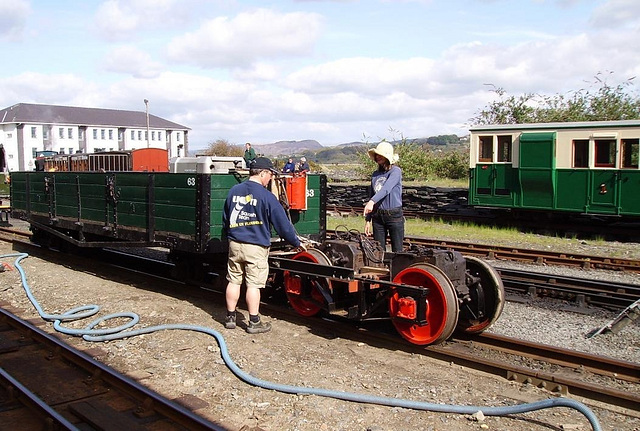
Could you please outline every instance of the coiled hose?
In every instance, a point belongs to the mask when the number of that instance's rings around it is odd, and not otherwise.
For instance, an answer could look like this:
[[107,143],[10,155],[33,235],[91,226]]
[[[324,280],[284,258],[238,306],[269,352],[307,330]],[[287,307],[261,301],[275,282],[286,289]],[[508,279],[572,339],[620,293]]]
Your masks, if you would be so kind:
[[[163,330],[188,330],[209,334],[215,338],[220,348],[221,356],[228,368],[240,379],[252,385],[285,393],[314,395],[356,402],[446,413],[473,414],[480,411],[487,416],[503,416],[535,411],[553,407],[565,407],[577,410],[587,418],[594,431],[602,431],[596,415],[585,405],[574,400],[563,398],[556,398],[518,405],[501,407],[488,407],[439,404],[323,389],[280,384],[263,380],[241,370],[230,357],[225,341],[220,333],[208,327],[182,324],[167,324],[126,331],[139,322],[139,316],[133,312],[115,313],[94,320],[83,329],[66,328],[61,323],[85,318],[95,315],[101,308],[97,305],[86,305],[71,309],[61,314],[52,315],[45,312],[33,295],[27,281],[26,275],[19,262],[29,255],[23,252],[0,256],[0,258],[16,257],[14,265],[20,274],[22,284],[28,298],[43,319],[54,322],[54,328],[58,331],[69,335],[80,336],[85,340],[94,342],[121,339]],[[113,328],[93,329],[99,324],[113,318],[130,318],[128,322]]]

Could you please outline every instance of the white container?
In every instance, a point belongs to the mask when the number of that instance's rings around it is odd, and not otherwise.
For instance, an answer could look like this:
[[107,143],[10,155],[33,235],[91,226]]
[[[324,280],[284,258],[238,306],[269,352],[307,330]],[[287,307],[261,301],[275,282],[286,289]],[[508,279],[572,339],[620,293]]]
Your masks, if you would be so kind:
[[175,173],[203,173],[207,174],[220,173],[227,173],[235,171],[239,169],[245,169],[245,164],[244,160],[241,156],[235,157],[203,156],[197,156],[195,157],[175,157],[170,160],[170,172]]

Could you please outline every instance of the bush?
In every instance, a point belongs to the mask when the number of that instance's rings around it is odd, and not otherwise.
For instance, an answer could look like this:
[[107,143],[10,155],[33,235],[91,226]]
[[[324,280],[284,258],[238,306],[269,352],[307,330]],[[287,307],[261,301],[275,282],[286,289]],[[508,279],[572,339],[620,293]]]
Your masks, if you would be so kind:
[[[421,145],[404,141],[394,146],[394,151],[400,156],[397,165],[403,170],[403,181],[423,181],[431,179],[465,179],[468,175],[469,157],[467,148],[446,151],[440,149],[434,150],[428,145]],[[358,158],[362,162],[357,170],[358,176],[367,181],[378,165],[370,158],[367,150],[358,154]]]

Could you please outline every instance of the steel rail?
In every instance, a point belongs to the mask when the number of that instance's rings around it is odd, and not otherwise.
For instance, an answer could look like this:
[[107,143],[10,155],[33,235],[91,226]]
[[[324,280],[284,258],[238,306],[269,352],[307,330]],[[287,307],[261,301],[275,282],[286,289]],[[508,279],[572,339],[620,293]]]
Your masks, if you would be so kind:
[[138,413],[144,415],[145,411],[154,412],[168,419],[186,430],[200,431],[219,430],[225,430],[221,426],[209,421],[178,404],[169,400],[148,388],[115,371],[110,367],[94,359],[90,356],[69,346],[65,342],[25,321],[7,310],[0,308],[0,322],[10,326],[25,334],[37,343],[47,347],[56,356],[63,358],[91,375],[95,376],[111,387],[139,402]]
[[549,251],[541,250],[482,244],[475,244],[453,241],[438,240],[406,235],[405,242],[410,245],[414,244],[456,250],[463,254],[491,259],[516,261],[528,263],[569,266],[578,267],[588,269],[590,268],[627,271],[640,273],[640,260],[597,256],[574,253]]
[[512,269],[496,268],[502,279],[506,290],[513,292],[535,296],[553,297],[561,299],[574,301],[580,305],[587,305],[610,308],[617,310],[623,309],[640,299],[640,285],[580,278]]

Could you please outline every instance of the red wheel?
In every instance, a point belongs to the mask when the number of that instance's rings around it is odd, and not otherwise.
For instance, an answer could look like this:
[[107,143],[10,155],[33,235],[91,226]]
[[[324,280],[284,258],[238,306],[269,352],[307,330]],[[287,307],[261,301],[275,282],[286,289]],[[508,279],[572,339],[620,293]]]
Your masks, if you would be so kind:
[[486,329],[496,321],[502,312],[505,300],[505,296],[503,284],[501,278],[495,269],[485,262],[475,257],[467,256],[466,260],[467,272],[472,278],[478,281],[469,286],[470,302],[466,302],[460,312],[458,323],[457,330],[465,333],[472,334],[480,333]]
[[[307,317],[315,315],[321,311],[324,305],[324,298],[316,284],[328,290],[330,287],[329,281],[323,278],[297,274],[285,270],[284,277],[284,285],[288,300],[291,306],[300,314]],[[308,262],[316,263],[324,265],[331,265],[330,261],[326,255],[320,251],[315,249],[310,249],[294,256],[293,259]]]
[[[414,344],[423,345],[439,343],[449,338],[455,329],[458,316],[458,304],[454,286],[446,275],[436,267],[429,264],[422,263],[410,266],[396,275],[392,282],[416,286],[427,287],[431,290],[426,298],[426,307],[425,316],[416,316],[418,305],[412,297],[401,297],[397,289],[393,289],[390,296],[389,309],[393,324],[402,337]],[[423,326],[405,319],[425,318],[427,324]]]

